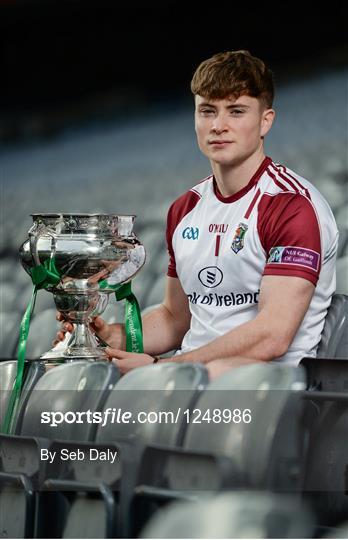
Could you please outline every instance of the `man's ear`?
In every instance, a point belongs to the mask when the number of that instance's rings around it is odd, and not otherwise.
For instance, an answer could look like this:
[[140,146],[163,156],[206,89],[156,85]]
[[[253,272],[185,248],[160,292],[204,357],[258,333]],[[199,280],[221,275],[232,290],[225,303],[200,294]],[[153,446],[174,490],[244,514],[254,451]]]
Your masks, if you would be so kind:
[[263,138],[268,133],[271,128],[276,114],[274,110],[272,109],[265,109],[262,114],[261,125],[261,137]]

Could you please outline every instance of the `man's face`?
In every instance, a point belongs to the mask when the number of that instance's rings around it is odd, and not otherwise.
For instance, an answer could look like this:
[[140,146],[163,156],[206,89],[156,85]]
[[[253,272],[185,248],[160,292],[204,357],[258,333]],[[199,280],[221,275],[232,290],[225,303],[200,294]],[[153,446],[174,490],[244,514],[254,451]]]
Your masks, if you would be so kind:
[[212,162],[224,166],[238,165],[257,151],[262,145],[262,137],[270,130],[275,112],[271,109],[265,109],[258,99],[244,95],[236,99],[232,99],[212,100],[195,95],[195,126],[199,148]]

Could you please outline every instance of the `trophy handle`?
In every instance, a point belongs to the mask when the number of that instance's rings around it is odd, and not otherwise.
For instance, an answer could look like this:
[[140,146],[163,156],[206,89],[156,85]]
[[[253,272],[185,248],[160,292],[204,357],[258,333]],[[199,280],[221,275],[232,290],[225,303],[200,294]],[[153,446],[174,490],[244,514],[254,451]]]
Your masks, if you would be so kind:
[[37,266],[41,265],[41,262],[38,254],[37,245],[38,240],[41,234],[37,234],[40,227],[38,227],[35,223],[30,229],[28,233],[29,237],[30,252],[35,266]]
[[55,257],[56,247],[56,237],[53,231],[50,231],[45,225],[41,224],[38,225],[35,223],[28,232],[29,238],[30,252],[35,266],[41,265],[40,258],[38,253],[37,244],[40,237],[45,234],[51,237],[51,258]]

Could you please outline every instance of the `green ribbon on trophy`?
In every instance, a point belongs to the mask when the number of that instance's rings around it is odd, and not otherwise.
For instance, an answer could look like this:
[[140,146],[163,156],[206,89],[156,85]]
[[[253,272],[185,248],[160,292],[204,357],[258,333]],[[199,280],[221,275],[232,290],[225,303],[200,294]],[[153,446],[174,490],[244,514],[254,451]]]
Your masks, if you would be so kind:
[[17,372],[2,428],[3,433],[8,433],[12,432],[13,426],[13,420],[16,416],[20,399],[23,382],[23,377],[25,361],[26,348],[32,314],[35,306],[37,291],[50,285],[55,285],[59,283],[60,278],[55,266],[53,259],[48,259],[44,264],[34,267],[31,273],[32,281],[34,286],[31,297],[23,317],[20,325],[19,342],[17,353]]
[[126,300],[125,309],[125,322],[126,344],[126,351],[129,352],[143,353],[144,351],[143,347],[142,324],[141,315],[139,305],[137,300],[131,289],[131,282],[120,285],[109,285],[106,280],[104,280],[98,283],[101,289],[106,288],[115,290],[116,301]]
[[[54,258],[44,261],[44,264],[38,265],[31,270],[32,281],[34,285],[31,298],[25,312],[20,325],[20,329],[19,342],[17,354],[17,372],[5,417],[1,431],[5,433],[12,433],[13,427],[13,422],[17,412],[20,399],[23,382],[26,348],[31,319],[35,306],[37,291],[59,283],[61,277],[55,266]],[[126,299],[125,314],[126,352],[143,353],[143,344],[141,315],[139,305],[137,300],[131,289],[131,282],[119,285],[109,285],[105,279],[99,283],[101,289],[109,288],[114,290],[117,301]]]

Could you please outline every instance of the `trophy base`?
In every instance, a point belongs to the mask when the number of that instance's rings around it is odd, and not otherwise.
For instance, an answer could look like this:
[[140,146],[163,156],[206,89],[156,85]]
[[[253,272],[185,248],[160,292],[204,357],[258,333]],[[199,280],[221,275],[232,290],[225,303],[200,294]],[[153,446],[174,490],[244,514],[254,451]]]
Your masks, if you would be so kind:
[[91,348],[85,347],[81,348],[75,347],[68,348],[63,352],[63,356],[66,361],[86,359],[99,361],[100,360],[108,360],[108,357],[105,352],[101,347],[95,348]]
[[88,327],[80,324],[76,326],[75,330],[72,334],[68,333],[66,335],[64,341],[60,342],[50,350],[43,354],[39,359],[42,360],[46,363],[65,363],[75,361],[87,360],[92,361],[108,361],[109,359],[105,352],[105,347],[108,345],[102,339],[89,331]]
[[54,348],[41,355],[39,359],[47,363],[62,363],[74,361],[88,360],[93,361],[107,361],[109,358],[103,349],[99,347],[100,348],[82,348],[62,349],[58,350]]

